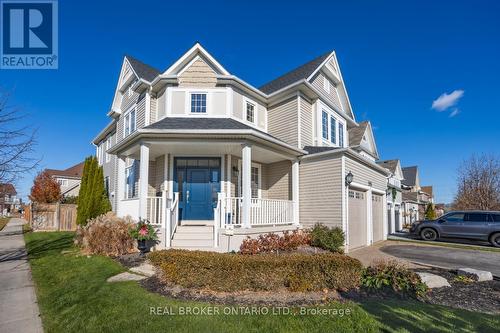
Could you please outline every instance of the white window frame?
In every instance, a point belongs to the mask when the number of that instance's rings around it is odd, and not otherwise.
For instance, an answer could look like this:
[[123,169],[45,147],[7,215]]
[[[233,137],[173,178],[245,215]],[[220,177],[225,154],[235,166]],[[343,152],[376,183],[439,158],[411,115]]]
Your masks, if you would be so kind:
[[323,88],[329,95],[331,92],[331,84],[329,80],[326,76],[323,76]]
[[[346,125],[346,121],[335,112],[322,103],[319,103],[319,131],[319,142],[323,142],[323,145],[329,146],[333,146],[342,148],[346,146],[346,131],[345,133]],[[324,111],[327,115],[327,138],[323,137],[323,115]],[[336,128],[335,135],[336,135],[335,142],[332,142],[331,135],[332,122],[332,118],[334,119],[336,124]],[[340,137],[341,127],[342,125],[343,146],[340,145]]]
[[[136,106],[134,105],[125,112],[123,116],[124,121],[123,124],[123,138],[124,138],[135,132],[137,129],[137,115]],[[131,116],[132,113],[134,113],[134,122],[132,125]]]
[[57,178],[57,183],[61,186],[68,186],[68,180],[63,178]]
[[109,150],[111,147],[111,136],[108,136],[105,142],[105,153],[104,151],[105,157],[105,162],[108,163],[110,162],[110,154],[106,151]]
[[[130,170],[133,170],[134,174],[135,172],[134,168],[136,167],[135,162],[135,160],[130,159],[132,160],[129,160],[125,168],[125,179],[124,177],[125,183],[124,185],[125,189],[124,198],[127,199],[134,199],[138,198],[138,194],[134,196],[134,192],[136,192],[136,191],[132,191],[132,195],[131,196],[129,195],[130,185],[128,181],[128,179],[130,174]],[[136,177],[135,173],[134,175],[134,179]],[[138,189],[136,189],[137,190],[138,193]]]
[[[190,91],[188,95],[188,102],[187,100],[188,108],[188,114],[195,115],[205,115],[209,114],[209,93],[206,91]],[[192,109],[192,95],[201,95],[205,95],[206,104],[205,107],[205,112],[193,112]]]
[[[250,199],[261,199],[262,197],[262,165],[254,162],[251,163],[251,168],[258,168],[258,196],[257,198],[253,198],[253,197]],[[242,163],[241,158],[238,162],[238,170],[239,168],[238,177],[238,197],[242,197],[242,183],[241,179],[242,175],[241,169],[242,171]]]
[[[250,99],[245,96],[243,96],[243,107],[242,105],[243,111],[243,121],[244,121],[254,126],[257,126],[258,122],[258,103],[253,100]],[[250,104],[254,106],[253,122],[248,120],[247,117],[247,104]]]

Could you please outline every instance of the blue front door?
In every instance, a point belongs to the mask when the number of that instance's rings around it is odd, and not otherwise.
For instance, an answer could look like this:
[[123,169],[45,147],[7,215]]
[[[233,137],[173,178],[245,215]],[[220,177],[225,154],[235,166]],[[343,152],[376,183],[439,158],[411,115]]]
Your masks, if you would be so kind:
[[180,216],[182,220],[213,220],[213,208],[215,207],[217,199],[217,194],[220,190],[220,158],[176,158],[174,165],[174,191],[179,193],[179,202]]

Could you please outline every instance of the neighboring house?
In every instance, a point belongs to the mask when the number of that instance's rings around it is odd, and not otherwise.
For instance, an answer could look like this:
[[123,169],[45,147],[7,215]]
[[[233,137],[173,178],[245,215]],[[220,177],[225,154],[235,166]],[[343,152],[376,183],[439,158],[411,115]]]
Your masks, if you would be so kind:
[[[433,201],[432,195],[424,191],[420,184],[419,171],[418,173],[418,166],[402,167],[404,180],[402,181],[403,195],[403,219],[405,225],[409,225],[414,222],[424,218],[427,205]],[[432,186],[427,186],[426,188],[432,192]]]
[[0,216],[10,216],[14,213],[20,211],[22,204],[22,200],[17,197],[17,192],[13,184],[9,183],[0,184]]
[[[346,235],[346,251],[387,239],[386,196],[388,170],[374,163],[378,155],[370,123],[356,123],[335,53],[329,52],[258,88],[231,74],[198,43],[162,72],[129,56],[124,58],[109,116],[112,120],[93,141],[109,187],[109,196],[117,216],[129,215],[135,219],[146,218],[158,228],[161,248],[169,247],[223,251],[237,250],[243,239],[269,232],[280,232],[313,226],[317,223],[342,228]],[[352,183],[346,184],[347,175],[353,175]]]
[[376,163],[390,171],[390,175],[387,182],[387,213],[388,233],[394,233],[395,231],[399,231],[403,229],[402,208],[402,190],[403,172],[401,166],[400,160],[396,159],[391,160],[379,161]]
[[59,183],[61,190],[61,195],[64,197],[74,197],[78,196],[80,187],[81,180],[83,172],[84,162],[82,162],[75,165],[64,170],[50,169],[45,170]]

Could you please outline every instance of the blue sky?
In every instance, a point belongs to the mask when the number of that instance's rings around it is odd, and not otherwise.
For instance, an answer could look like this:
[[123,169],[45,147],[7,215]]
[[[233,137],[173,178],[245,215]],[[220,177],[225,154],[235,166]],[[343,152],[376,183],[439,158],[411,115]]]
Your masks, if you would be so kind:
[[[5,89],[15,89],[15,99],[11,101],[31,115],[30,121],[39,128],[38,154],[44,158],[41,167],[64,168],[71,166],[95,151],[89,142],[109,120],[106,115],[111,103],[123,55],[129,54],[159,69],[164,69],[198,41],[232,73],[257,86],[331,49],[336,51],[357,120],[370,120],[375,128],[375,136],[382,159],[400,158],[404,166],[419,165],[421,183],[434,185],[437,201],[451,202],[455,189],[455,175],[459,162],[473,153],[499,153],[500,87],[500,1],[349,1],[307,2],[307,6],[296,5],[289,1],[193,1],[187,2],[143,1],[64,1],[59,1],[59,70],[26,71],[0,70],[0,85]],[[30,175],[18,184],[23,196],[28,194],[32,179]],[[453,95],[436,100],[444,93]],[[439,112],[451,102],[457,103]]]

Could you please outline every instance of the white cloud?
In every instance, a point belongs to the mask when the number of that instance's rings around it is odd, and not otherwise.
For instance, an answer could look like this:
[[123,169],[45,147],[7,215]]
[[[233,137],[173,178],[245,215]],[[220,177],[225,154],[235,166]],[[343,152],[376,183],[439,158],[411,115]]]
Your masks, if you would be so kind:
[[449,94],[445,93],[444,93],[435,100],[433,101],[432,105],[432,109],[436,110],[436,111],[440,112],[444,111],[454,105],[462,98],[464,94],[464,90],[455,90]]
[[458,108],[454,108],[452,112],[450,113],[449,118],[453,118],[454,117],[460,113],[460,110]]

